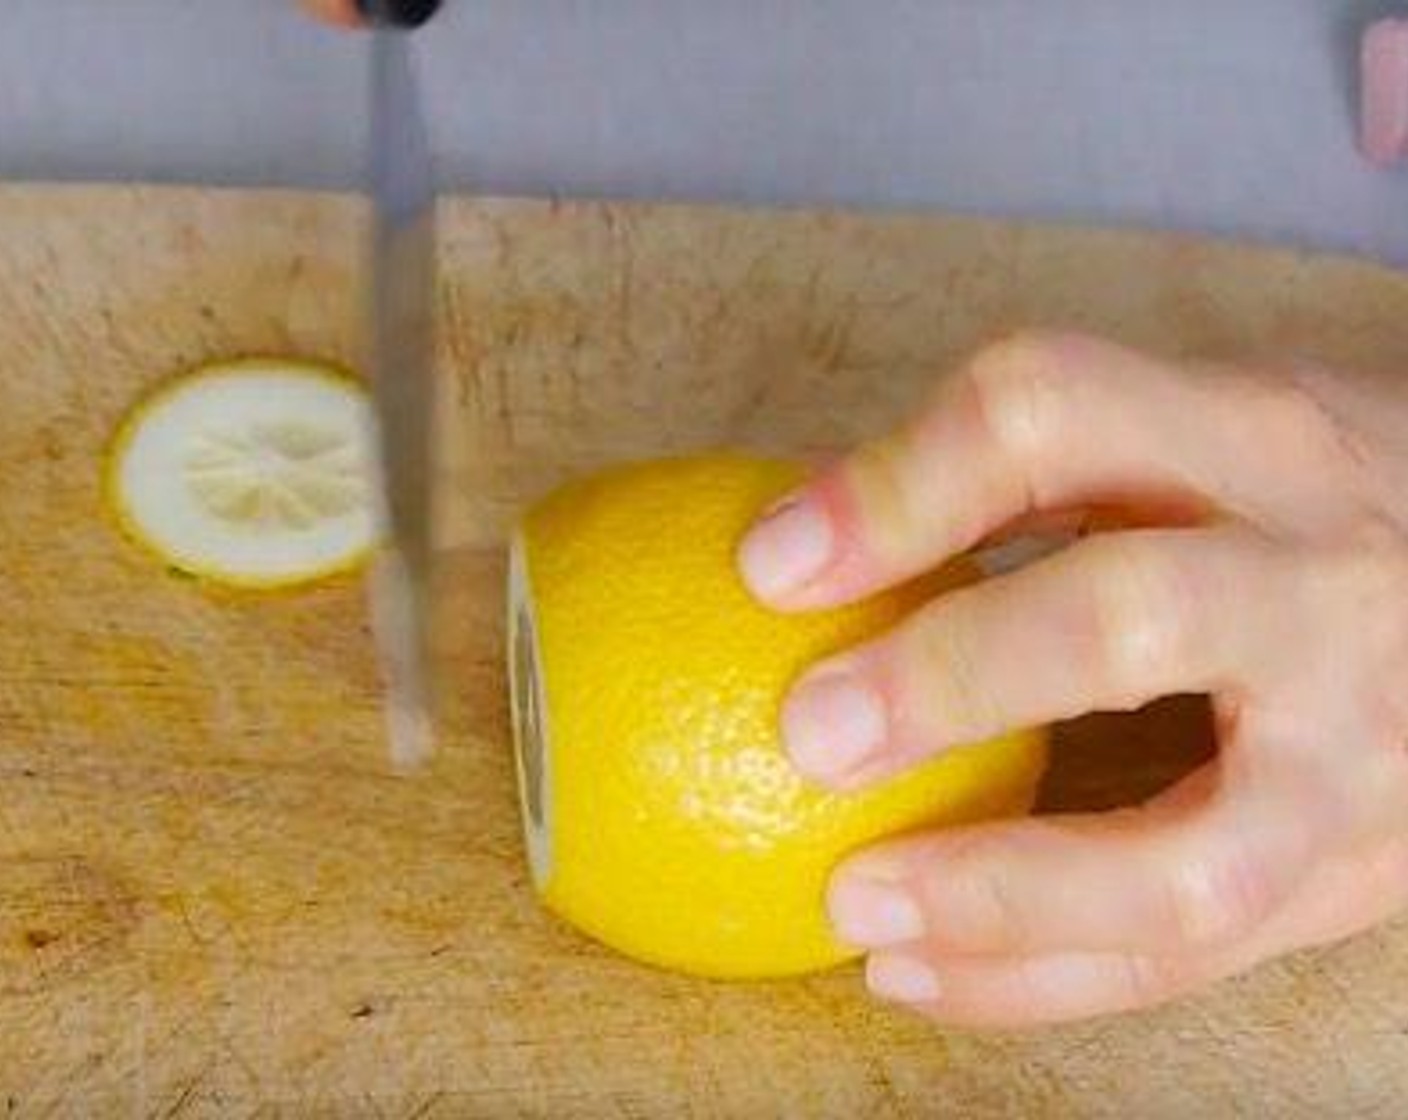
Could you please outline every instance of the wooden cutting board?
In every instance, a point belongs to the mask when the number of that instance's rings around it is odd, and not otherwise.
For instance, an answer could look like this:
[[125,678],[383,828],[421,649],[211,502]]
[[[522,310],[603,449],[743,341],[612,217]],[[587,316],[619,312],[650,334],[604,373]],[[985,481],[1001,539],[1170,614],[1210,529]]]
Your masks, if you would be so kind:
[[[255,352],[293,352],[353,362],[360,211],[352,201],[320,195],[19,186],[0,189],[0,1093],[9,1115],[740,1116],[1401,1116],[1408,1091],[1408,929],[1402,925],[1278,964],[1158,1012],[1020,1036],[946,1032],[866,1000],[854,969],[796,983],[721,985],[656,973],[620,959],[549,920],[532,901],[521,853],[506,731],[500,621],[503,529],[522,502],[569,474],[623,457],[725,444],[779,451],[831,449],[890,423],[967,350],[1000,331],[1031,323],[1089,328],[1171,352],[1222,355],[1286,348],[1356,365],[1408,370],[1408,282],[1368,265],[1146,234],[1027,228],[948,218],[448,201],[443,220],[446,579],[443,646],[459,683],[443,752],[429,776],[403,781],[387,775],[361,589],[352,583],[276,598],[207,595],[119,540],[99,504],[100,455],[116,419],[140,392],[194,361]],[[1209,749],[1201,704],[1182,699],[1132,718],[1096,717],[1063,729],[1046,805],[1112,805],[1157,788]]]

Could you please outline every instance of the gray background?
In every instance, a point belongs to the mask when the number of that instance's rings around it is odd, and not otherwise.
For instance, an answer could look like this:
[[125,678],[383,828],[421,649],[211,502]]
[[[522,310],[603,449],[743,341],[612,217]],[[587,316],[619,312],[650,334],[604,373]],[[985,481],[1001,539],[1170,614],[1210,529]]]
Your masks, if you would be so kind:
[[[446,0],[447,10],[418,40],[437,156],[446,185],[485,192],[944,207],[983,212],[1194,228],[1358,251],[1408,263],[1408,174],[1370,169],[1354,152],[1357,35],[1368,17],[1408,6],[1353,0]],[[360,165],[366,40],[314,26],[293,13],[291,0],[0,0],[0,175],[35,178],[124,178],[327,186],[355,185]]]

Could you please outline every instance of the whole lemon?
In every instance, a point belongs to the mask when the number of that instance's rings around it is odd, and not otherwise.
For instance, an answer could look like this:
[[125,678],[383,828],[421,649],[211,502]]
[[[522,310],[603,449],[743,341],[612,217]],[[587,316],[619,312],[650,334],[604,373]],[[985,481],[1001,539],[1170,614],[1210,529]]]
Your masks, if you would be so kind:
[[844,609],[795,615],[773,613],[752,600],[735,572],[734,555],[740,537],[762,510],[803,477],[797,465],[725,454],[628,465],[568,484],[529,511],[514,538],[510,561],[509,618],[512,706],[523,820],[535,885],[548,908],[590,936],[644,963],[715,977],[772,977],[823,969],[857,954],[834,938],[823,912],[828,876],[843,855],[899,831],[1027,811],[1046,758],[1043,734],[1031,731],[967,747],[863,792],[836,795],[809,784],[792,770],[779,742],[778,712],[788,686],[811,662],[885,630],[941,587],[975,577],[972,567],[951,567],[937,577]]

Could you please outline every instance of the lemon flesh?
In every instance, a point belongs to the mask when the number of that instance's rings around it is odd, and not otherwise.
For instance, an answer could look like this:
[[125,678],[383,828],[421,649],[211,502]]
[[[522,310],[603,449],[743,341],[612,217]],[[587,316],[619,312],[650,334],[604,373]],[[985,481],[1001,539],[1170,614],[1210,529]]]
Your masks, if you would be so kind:
[[176,380],[136,406],[121,425],[108,464],[107,492],[121,523],[137,541],[181,571],[238,587],[274,588],[321,579],[359,565],[369,555],[377,536],[371,404],[357,382],[325,366],[283,359],[259,359],[208,365]]
[[826,969],[858,954],[834,938],[823,911],[826,880],[841,857],[871,841],[909,829],[1022,813],[1030,808],[1046,757],[1039,729],[967,747],[871,789],[844,795],[824,791],[799,778],[784,756],[777,732],[778,709],[790,683],[813,661],[883,631],[940,589],[976,576],[961,564],[925,581],[852,607],[801,615],[778,615],[754,603],[734,572],[734,549],[751,521],[802,476],[795,465],[733,456],[711,456],[626,466],[569,484],[526,513],[512,546],[509,582],[509,664],[522,817],[534,883],[546,906],[578,929],[633,958],[668,968],[717,978],[773,977]]

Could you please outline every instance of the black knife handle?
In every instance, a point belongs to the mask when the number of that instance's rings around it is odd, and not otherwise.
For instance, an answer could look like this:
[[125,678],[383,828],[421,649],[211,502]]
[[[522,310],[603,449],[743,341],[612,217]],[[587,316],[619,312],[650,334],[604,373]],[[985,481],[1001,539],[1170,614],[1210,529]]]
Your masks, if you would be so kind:
[[391,26],[408,29],[418,27],[427,21],[440,6],[441,0],[356,0],[356,6],[365,20],[373,26]]

